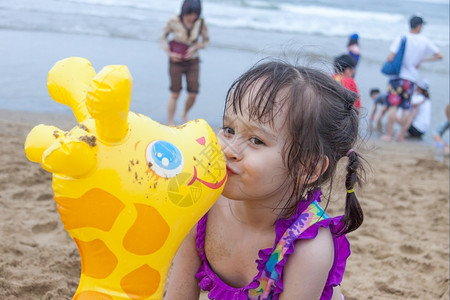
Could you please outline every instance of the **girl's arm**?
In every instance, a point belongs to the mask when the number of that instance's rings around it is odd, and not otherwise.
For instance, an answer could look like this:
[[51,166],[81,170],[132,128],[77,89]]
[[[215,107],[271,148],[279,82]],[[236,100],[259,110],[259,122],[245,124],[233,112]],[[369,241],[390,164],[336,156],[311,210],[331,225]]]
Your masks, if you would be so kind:
[[209,35],[208,28],[206,24],[206,22],[202,21],[204,22],[200,33],[201,37],[201,41],[198,41],[191,46],[189,48],[185,57],[189,59],[192,55],[192,54],[200,49],[202,49],[206,48],[209,43]]
[[319,299],[324,288],[330,270],[333,264],[334,258],[334,245],[330,229],[321,227],[318,232],[317,236],[311,240],[305,240],[297,241],[295,245],[295,250],[287,260],[283,273],[283,292],[280,296],[280,300],[294,299],[299,300],[306,300]]
[[163,50],[169,55],[170,55],[170,49],[169,44],[167,39],[172,30],[171,27],[171,19],[169,19],[163,29],[160,38],[160,45]]
[[371,116],[371,120],[375,120],[376,113],[378,104],[376,103],[375,103],[372,110]]
[[412,124],[418,112],[418,109],[419,105],[423,103],[424,102],[417,104],[412,105],[414,106],[413,107],[411,115],[409,117],[408,122],[406,128],[409,128]]
[[195,237],[197,228],[195,226],[187,236],[181,245],[173,261],[172,268],[168,279],[166,285],[167,292],[164,298],[166,300],[177,300],[181,299],[192,300],[198,300],[200,292],[197,279],[194,277],[201,264],[201,261],[197,253],[195,241]]

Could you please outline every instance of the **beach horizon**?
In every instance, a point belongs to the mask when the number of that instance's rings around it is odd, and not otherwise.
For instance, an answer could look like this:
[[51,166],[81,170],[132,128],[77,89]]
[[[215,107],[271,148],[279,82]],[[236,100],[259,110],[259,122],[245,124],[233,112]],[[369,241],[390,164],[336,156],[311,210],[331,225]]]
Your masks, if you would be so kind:
[[[0,109],[23,111],[50,112],[70,114],[70,109],[51,100],[46,87],[46,76],[51,67],[59,60],[73,56],[83,57],[89,60],[98,73],[105,65],[122,64],[128,67],[133,78],[133,89],[130,110],[147,115],[161,123],[167,122],[167,105],[169,93],[168,59],[166,53],[161,49],[158,41],[138,40],[56,32],[0,30],[0,38],[6,41],[9,47],[0,49],[0,54],[4,58],[3,75],[0,79],[3,88],[0,92]],[[331,74],[333,56],[344,53],[345,38],[316,37],[305,35],[293,39],[292,35],[284,34],[271,41],[264,41],[263,36],[257,38],[260,50],[256,51],[247,47],[234,49],[213,44],[206,49],[200,51],[200,90],[197,100],[189,114],[190,119],[202,118],[214,127],[220,127],[226,92],[233,81],[242,73],[263,58],[281,58],[293,63],[319,68]],[[375,87],[383,91],[387,83],[387,77],[380,73],[380,62],[367,59],[363,56],[358,66],[355,79],[359,90],[362,104],[361,115],[361,125],[364,136],[369,126],[369,118],[374,102],[369,96],[369,90]],[[438,62],[425,65],[422,76],[429,78],[431,84],[432,118],[430,128],[423,140],[427,143],[432,143],[432,132],[445,118],[443,110],[449,98],[448,81],[449,83],[448,68],[442,70]],[[183,90],[179,99],[175,116],[177,125],[182,123],[181,115],[187,93]],[[365,47],[376,53],[375,47],[387,54],[388,42],[382,44],[372,41],[365,41]],[[217,34],[233,36],[233,31],[216,28]],[[449,56],[444,52],[445,62]],[[443,138],[448,140],[448,132]],[[15,61],[20,62],[16,64],[8,63]]]

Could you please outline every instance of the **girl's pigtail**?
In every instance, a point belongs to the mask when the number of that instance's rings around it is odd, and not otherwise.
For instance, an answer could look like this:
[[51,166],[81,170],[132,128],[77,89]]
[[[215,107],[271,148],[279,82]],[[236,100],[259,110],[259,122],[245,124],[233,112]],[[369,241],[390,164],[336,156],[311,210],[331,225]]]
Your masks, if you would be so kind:
[[364,216],[361,207],[354,191],[355,184],[362,185],[361,178],[360,179],[358,172],[361,162],[357,153],[351,148],[346,154],[348,158],[347,172],[345,184],[347,191],[346,198],[346,202],[345,213],[342,222],[343,223],[337,235],[343,235],[347,233],[351,232],[355,230],[362,224]]

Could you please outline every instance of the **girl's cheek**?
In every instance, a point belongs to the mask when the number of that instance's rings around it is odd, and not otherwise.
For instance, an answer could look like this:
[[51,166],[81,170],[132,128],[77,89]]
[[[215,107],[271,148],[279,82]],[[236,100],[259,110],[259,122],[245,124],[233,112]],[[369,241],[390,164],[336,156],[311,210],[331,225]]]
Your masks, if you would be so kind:
[[217,135],[219,143],[221,146],[222,151],[224,151],[226,143],[225,141],[225,137],[224,137],[222,132],[219,132],[218,137]]

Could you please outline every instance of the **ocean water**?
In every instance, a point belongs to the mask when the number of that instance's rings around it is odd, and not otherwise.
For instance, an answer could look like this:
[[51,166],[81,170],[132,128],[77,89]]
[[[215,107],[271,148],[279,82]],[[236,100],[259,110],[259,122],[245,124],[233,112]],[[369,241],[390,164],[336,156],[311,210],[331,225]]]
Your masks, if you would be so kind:
[[[449,100],[449,0],[361,0],[357,1],[311,0],[202,0],[203,16],[209,25],[211,37],[210,47],[202,53],[203,63],[201,76],[208,76],[215,86],[202,86],[198,101],[206,103],[203,110],[196,104],[192,111],[192,117],[201,117],[214,107],[221,104],[229,83],[244,70],[263,56],[284,54],[294,56],[300,54],[316,58],[320,61],[331,61],[332,57],[346,51],[346,43],[349,35],[355,32],[359,34],[362,54],[356,77],[363,104],[369,115],[373,105],[367,93],[373,87],[384,88],[387,79],[378,72],[387,55],[389,44],[395,37],[408,31],[408,21],[411,15],[419,13],[426,22],[422,33],[437,44],[444,56],[444,61],[422,64],[421,75],[430,79],[433,104],[433,128],[444,119],[443,108]],[[165,122],[166,103],[160,102],[149,112],[148,94],[152,93],[165,100],[168,94],[166,69],[167,59],[162,51],[146,56],[139,52],[154,53],[158,46],[161,31],[168,18],[179,12],[182,0],[0,0],[0,36],[3,40],[0,53],[3,58],[0,82],[0,109],[59,112],[68,110],[56,104],[50,104],[45,88],[45,75],[52,63],[74,49],[81,54],[91,55],[94,67],[115,63],[101,59],[109,54],[123,57],[120,63],[129,64],[135,80],[132,110],[155,115],[159,121]],[[213,123],[220,117],[221,109],[217,109],[213,120],[206,120]],[[229,60],[225,66],[222,61],[225,54]],[[130,49],[119,48],[126,44]],[[155,80],[145,79],[146,74]],[[147,48],[141,44],[146,41]]]
[[[328,36],[347,36],[356,30],[362,39],[391,41],[395,36],[407,30],[409,16],[420,13],[428,23],[424,30],[424,34],[431,33],[430,38],[439,46],[449,46],[449,0],[380,0],[376,1],[366,0],[353,1],[315,0],[304,1],[294,0],[203,0],[203,15],[210,25],[223,28],[244,29],[252,29],[257,31],[306,34]],[[161,25],[172,15],[179,12],[181,1],[166,0],[0,0],[0,28],[7,29],[53,31],[147,40],[159,37]]]

